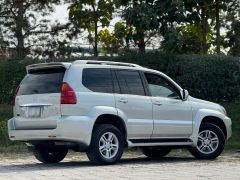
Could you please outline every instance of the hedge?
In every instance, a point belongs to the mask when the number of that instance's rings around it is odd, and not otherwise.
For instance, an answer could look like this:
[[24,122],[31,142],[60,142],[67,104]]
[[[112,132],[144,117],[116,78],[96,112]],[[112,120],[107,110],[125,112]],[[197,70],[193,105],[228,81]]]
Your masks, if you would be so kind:
[[[143,54],[135,53],[130,53],[115,57],[99,57],[96,59],[102,60],[117,61],[134,63],[164,72],[175,80],[181,86],[189,91],[190,95],[199,98],[216,102],[223,101],[232,101],[240,97],[240,57],[205,55],[171,55],[159,52],[148,52]],[[34,63],[41,61],[35,60],[30,60],[18,61],[14,60],[2,61],[0,59],[0,80],[1,84],[0,89],[0,104],[10,103],[12,94],[19,83],[24,76],[25,72],[25,66]],[[47,60],[47,62],[54,61],[70,61],[75,59],[59,59],[55,60]],[[82,57],[78,59],[85,59],[87,58]],[[91,57],[86,57],[89,59],[94,59]]]
[[240,57],[223,56],[211,55],[170,55],[162,53],[156,52],[150,52],[145,54],[131,54],[121,57],[116,57],[115,59],[116,61],[131,62],[139,64],[143,66],[147,67],[161,71],[165,73],[175,80],[180,86],[189,91],[192,96],[199,98],[216,102],[225,101],[232,101],[240,97]]

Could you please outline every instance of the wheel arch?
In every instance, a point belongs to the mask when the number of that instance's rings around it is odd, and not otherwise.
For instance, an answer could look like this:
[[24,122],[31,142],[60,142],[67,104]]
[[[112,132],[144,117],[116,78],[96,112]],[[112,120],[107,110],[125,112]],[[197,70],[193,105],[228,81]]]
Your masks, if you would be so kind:
[[125,144],[127,143],[127,130],[126,125],[123,119],[117,115],[111,114],[103,114],[99,115],[96,119],[94,123],[93,130],[91,131],[94,131],[94,127],[95,129],[96,125],[101,124],[110,124],[114,126],[120,130],[120,132],[122,132],[124,136]]
[[223,132],[225,136],[226,139],[227,137],[227,129],[226,124],[224,121],[224,117],[226,116],[218,111],[206,109],[200,109],[196,114],[193,120],[193,132],[191,136],[189,137],[192,139],[194,147],[195,146],[197,145],[198,135],[198,134],[201,124],[207,122],[207,123],[211,123],[219,127]]
[[226,126],[222,119],[218,118],[220,117],[212,116],[206,116],[202,119],[201,124],[202,125],[204,123],[209,123],[213,124],[217,126],[223,131],[225,138],[227,137],[227,131]]

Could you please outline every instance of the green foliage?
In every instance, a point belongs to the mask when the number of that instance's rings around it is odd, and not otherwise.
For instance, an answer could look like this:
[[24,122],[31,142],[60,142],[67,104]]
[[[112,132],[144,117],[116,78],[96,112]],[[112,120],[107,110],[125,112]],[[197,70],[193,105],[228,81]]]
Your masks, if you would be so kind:
[[[50,14],[54,10],[53,5],[59,4],[60,0],[31,0],[33,1],[25,0],[0,0],[0,28],[2,28],[3,34],[5,39],[11,47],[16,47],[16,57],[23,60],[33,47],[39,45],[39,36],[43,37],[53,31],[49,30],[49,26],[50,20],[44,17]],[[47,41],[47,38],[44,40]]]
[[95,31],[94,30],[96,21],[100,23],[104,27],[109,25],[110,21],[112,18],[112,13],[114,9],[113,2],[114,1],[108,0],[107,1],[101,0],[84,0],[80,1],[76,1],[72,4],[71,4],[69,8],[69,12],[70,20],[74,21],[79,27],[85,29],[89,32]]
[[145,48],[150,39],[160,32],[164,33],[171,23],[175,22],[179,23],[184,20],[183,12],[181,7],[182,1],[167,0],[163,1],[159,0],[155,1],[156,0],[142,0],[138,1],[134,0],[122,0],[122,5],[125,7],[122,14],[123,19],[126,21],[127,26],[134,27],[132,34],[131,32],[132,37],[130,38],[134,40],[134,45],[138,47],[140,52],[145,52]]
[[107,29],[103,29],[98,33],[99,39],[101,43],[103,52],[105,55],[109,54],[111,55],[119,53],[120,48],[123,48],[124,44],[124,39],[128,36],[129,32],[129,29],[126,28],[125,24],[121,22],[117,22],[114,27],[114,28],[113,32],[109,32],[109,30]]
[[162,71],[171,77],[177,82],[184,88],[188,90],[192,96],[199,98],[216,102],[225,101],[231,101],[235,99],[240,98],[240,58],[228,56],[202,55],[169,55],[164,53],[154,52],[148,52],[144,54],[133,53],[127,54],[123,56],[109,58],[105,57],[99,59],[136,63],[141,65],[147,67]]
[[[165,33],[163,37],[163,39],[161,49],[167,52],[169,52],[179,54],[197,54],[201,53],[202,49],[201,28],[199,23],[197,24],[183,23],[178,26],[169,28]],[[207,34],[207,40],[209,48],[210,46],[210,42],[214,41],[213,33],[214,34],[212,30],[208,30],[210,31]]]
[[229,43],[230,49],[229,54],[236,56],[240,56],[240,21],[235,21],[237,22],[233,22],[231,31],[228,34],[229,39]]
[[4,40],[2,33],[2,30],[0,26],[0,48],[5,47],[6,47],[8,46],[8,42]]
[[114,2],[111,0],[83,0],[79,1],[73,1],[73,2],[69,7],[69,18],[72,23],[78,28],[82,28],[88,32],[88,38],[89,42],[93,45],[94,51],[94,55],[98,57],[98,48],[97,50],[98,42],[98,26],[100,25],[103,27],[109,26],[110,22],[112,19],[112,14],[114,10]]
[[232,137],[227,141],[225,149],[240,149],[240,120],[239,116],[240,108],[240,102],[233,102],[231,103],[223,103],[222,105],[225,107],[229,117],[231,118],[232,122]]
[[12,150],[10,151],[18,152],[26,149],[24,145],[23,147],[23,143],[10,141],[8,135],[8,129],[7,120],[11,118],[12,116],[12,107],[9,105],[1,105],[0,103],[0,151],[1,153],[6,152],[6,147],[8,147],[7,150]]
[[114,37],[114,33],[110,33],[108,29],[102,29],[98,34],[100,42],[101,42],[102,46],[103,53],[106,55],[106,54],[111,53],[109,54],[113,55],[113,53],[117,53],[122,43],[123,42],[118,42],[115,36]]
[[[133,38],[134,30],[135,28],[133,26],[129,25],[127,25],[123,22],[117,22],[114,27],[114,34],[117,39],[123,43],[122,45],[125,45],[125,49],[129,49],[130,45],[130,42]],[[125,44],[124,42],[125,39]]]
[[8,146],[9,144],[8,136],[7,129],[8,129],[7,126],[7,122],[6,120],[2,120],[1,122],[0,120],[0,143],[1,141],[0,146],[2,145],[3,146]]
[[149,3],[148,1],[142,1],[141,3],[137,3],[132,6],[130,5],[127,7],[123,14],[124,19],[126,20],[129,25],[133,25],[138,31],[146,31],[158,28],[159,24],[158,21],[158,17],[156,9],[153,7],[155,7],[155,3],[153,2]]
[[0,147],[3,146],[7,146],[11,143],[10,142],[8,138],[7,127],[7,119],[10,118],[11,118],[12,114],[12,107],[7,105],[0,105]]
[[[183,55],[176,58],[176,62],[173,62],[168,68],[169,74],[173,76],[184,88],[189,89],[190,93],[191,94],[196,97],[217,102],[222,101],[231,101],[235,98],[240,97],[240,58],[236,59],[229,57],[224,56],[220,57],[214,56],[187,56]],[[177,71],[175,70],[177,66]]]
[[[237,0],[218,0],[219,7],[216,2],[216,0],[194,0],[196,1],[188,0],[183,0],[177,2],[183,6],[176,11],[179,14],[184,16],[180,21],[176,19],[174,20],[179,23],[172,26],[165,25],[169,21],[167,18],[167,21],[162,28],[166,29],[160,33],[163,34],[162,49],[168,52],[178,53],[182,54],[191,53],[195,53],[212,54],[216,52],[217,40],[221,41],[222,46],[225,40],[223,36],[221,37],[216,36],[217,29],[221,27],[216,25],[217,23],[216,14],[216,9],[220,9],[221,16],[235,10],[229,8]],[[224,23],[221,22],[223,27]]]
[[[125,62],[136,63],[146,67],[158,70],[163,72],[170,76],[184,88],[188,90],[192,96],[203,99],[217,102],[224,101],[231,101],[240,97],[240,57],[205,55],[171,55],[159,52],[155,52],[147,52],[143,54],[133,53],[127,53],[121,56],[113,57],[99,57],[100,60],[105,60]],[[24,76],[25,72],[25,66],[31,63],[37,63],[33,61],[2,61],[0,64],[0,81],[2,84],[0,87],[0,104],[10,103],[11,99],[11,95]],[[63,59],[55,61],[71,61],[71,59]],[[85,56],[83,59],[87,59]]]
[[25,67],[25,66],[31,63],[34,63],[34,61],[27,61],[29,60],[22,61],[20,62],[16,60],[6,61],[1,60],[0,63],[0,80],[1,84],[0,89],[0,104],[2,104],[6,103],[10,104],[12,96],[16,88],[19,84],[25,75],[26,72]]

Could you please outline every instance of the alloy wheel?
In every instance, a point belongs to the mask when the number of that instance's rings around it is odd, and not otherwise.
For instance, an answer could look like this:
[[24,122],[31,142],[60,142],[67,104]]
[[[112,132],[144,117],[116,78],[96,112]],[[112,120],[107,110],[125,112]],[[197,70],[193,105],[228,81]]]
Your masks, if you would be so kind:
[[107,133],[104,133],[101,137],[99,141],[99,150],[102,156],[107,159],[110,159],[116,156],[117,153],[119,148],[119,143],[118,139],[114,133],[110,132],[105,132]]
[[219,143],[219,139],[217,135],[213,131],[209,130],[203,130],[205,131],[201,131],[198,136],[198,141],[197,148],[201,153],[205,154],[209,154],[215,152],[218,147]]

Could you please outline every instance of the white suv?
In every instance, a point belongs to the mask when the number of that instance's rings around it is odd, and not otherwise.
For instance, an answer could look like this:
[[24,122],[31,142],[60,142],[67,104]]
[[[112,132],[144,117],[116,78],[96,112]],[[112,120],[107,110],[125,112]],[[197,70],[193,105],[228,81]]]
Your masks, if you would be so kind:
[[46,63],[27,66],[27,74],[16,91],[14,102],[14,117],[8,121],[9,138],[14,141],[23,141],[32,149],[36,158],[45,163],[57,163],[64,159],[69,149],[86,152],[91,161],[97,164],[113,164],[121,158],[124,147],[141,147],[145,155],[152,158],[158,158],[168,154],[172,148],[187,147],[196,158],[213,159],[220,155],[224,148],[225,141],[231,136],[231,120],[227,117],[225,109],[217,104],[197,99],[188,95],[188,91],[183,89],[169,77],[158,71],[146,68],[133,64],[102,61],[88,61],[78,60],[72,63]]

